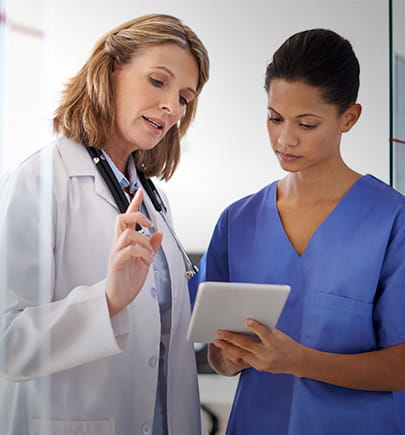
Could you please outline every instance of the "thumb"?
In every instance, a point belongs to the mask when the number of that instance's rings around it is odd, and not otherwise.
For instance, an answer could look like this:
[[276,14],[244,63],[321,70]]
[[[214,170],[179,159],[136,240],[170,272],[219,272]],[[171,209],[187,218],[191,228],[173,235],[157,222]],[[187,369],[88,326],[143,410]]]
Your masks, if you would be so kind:
[[155,232],[150,238],[150,242],[153,249],[154,253],[157,253],[160,248],[163,235],[161,232]]

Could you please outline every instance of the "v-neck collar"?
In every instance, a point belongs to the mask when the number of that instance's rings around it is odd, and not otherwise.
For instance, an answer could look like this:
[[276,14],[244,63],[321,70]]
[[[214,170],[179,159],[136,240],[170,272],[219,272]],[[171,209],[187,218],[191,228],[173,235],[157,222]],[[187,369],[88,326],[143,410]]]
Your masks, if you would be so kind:
[[298,258],[303,258],[309,250],[311,246],[313,240],[327,223],[333,218],[335,214],[339,212],[340,208],[343,207],[352,194],[365,179],[369,177],[369,174],[367,174],[362,176],[351,186],[340,200],[336,205],[326,217],[318,226],[312,234],[305,247],[302,253],[303,254],[299,254],[294,246],[290,240],[282,222],[280,214],[278,209],[277,202],[277,191],[278,181],[273,184],[274,189],[272,201],[277,217],[277,221],[281,229],[281,232],[287,243],[290,248]]

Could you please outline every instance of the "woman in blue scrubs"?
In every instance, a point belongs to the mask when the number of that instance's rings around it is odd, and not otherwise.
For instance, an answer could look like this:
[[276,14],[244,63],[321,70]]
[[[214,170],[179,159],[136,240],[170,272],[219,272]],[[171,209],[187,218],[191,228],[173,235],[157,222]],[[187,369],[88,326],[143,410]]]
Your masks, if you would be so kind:
[[209,346],[209,362],[218,373],[229,376],[241,373],[227,431],[228,435],[332,435],[353,434],[360,435],[405,434],[405,250],[405,197],[371,175],[362,175],[349,168],[342,159],[340,148],[341,135],[352,128],[360,116],[361,106],[356,103],[359,84],[359,65],[350,43],[332,31],[316,29],[293,35],[278,50],[267,68],[265,86],[268,96],[268,131],[273,150],[288,176],[227,207],[218,221],[208,249],[201,262],[199,275],[192,281],[192,291],[200,281],[227,281],[289,284],[292,290],[276,329],[271,331],[251,318],[245,323],[258,337],[259,341],[225,331],[217,331],[218,339]]

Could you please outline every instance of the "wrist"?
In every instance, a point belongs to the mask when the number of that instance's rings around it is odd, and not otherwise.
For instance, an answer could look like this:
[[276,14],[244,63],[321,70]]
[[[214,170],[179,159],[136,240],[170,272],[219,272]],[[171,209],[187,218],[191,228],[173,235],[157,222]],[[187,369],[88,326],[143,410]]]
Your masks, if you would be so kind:
[[293,365],[291,369],[290,374],[300,378],[306,377],[307,369],[311,363],[311,355],[313,350],[307,347],[300,345],[297,354],[296,358],[294,360]]
[[108,309],[109,311],[110,318],[114,317],[117,314],[121,311],[122,307],[120,307],[116,304],[114,303],[112,298],[106,293],[105,295]]

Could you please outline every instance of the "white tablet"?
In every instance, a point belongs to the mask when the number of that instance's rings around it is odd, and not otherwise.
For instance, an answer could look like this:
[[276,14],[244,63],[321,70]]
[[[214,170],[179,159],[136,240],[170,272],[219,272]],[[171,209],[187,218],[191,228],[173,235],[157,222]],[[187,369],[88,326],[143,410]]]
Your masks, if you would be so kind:
[[216,339],[216,330],[220,329],[243,333],[252,333],[244,324],[245,318],[252,318],[264,324],[271,329],[275,327],[291,289],[289,285],[223,282],[201,282],[199,287],[187,334],[187,340],[195,342],[209,343]]

